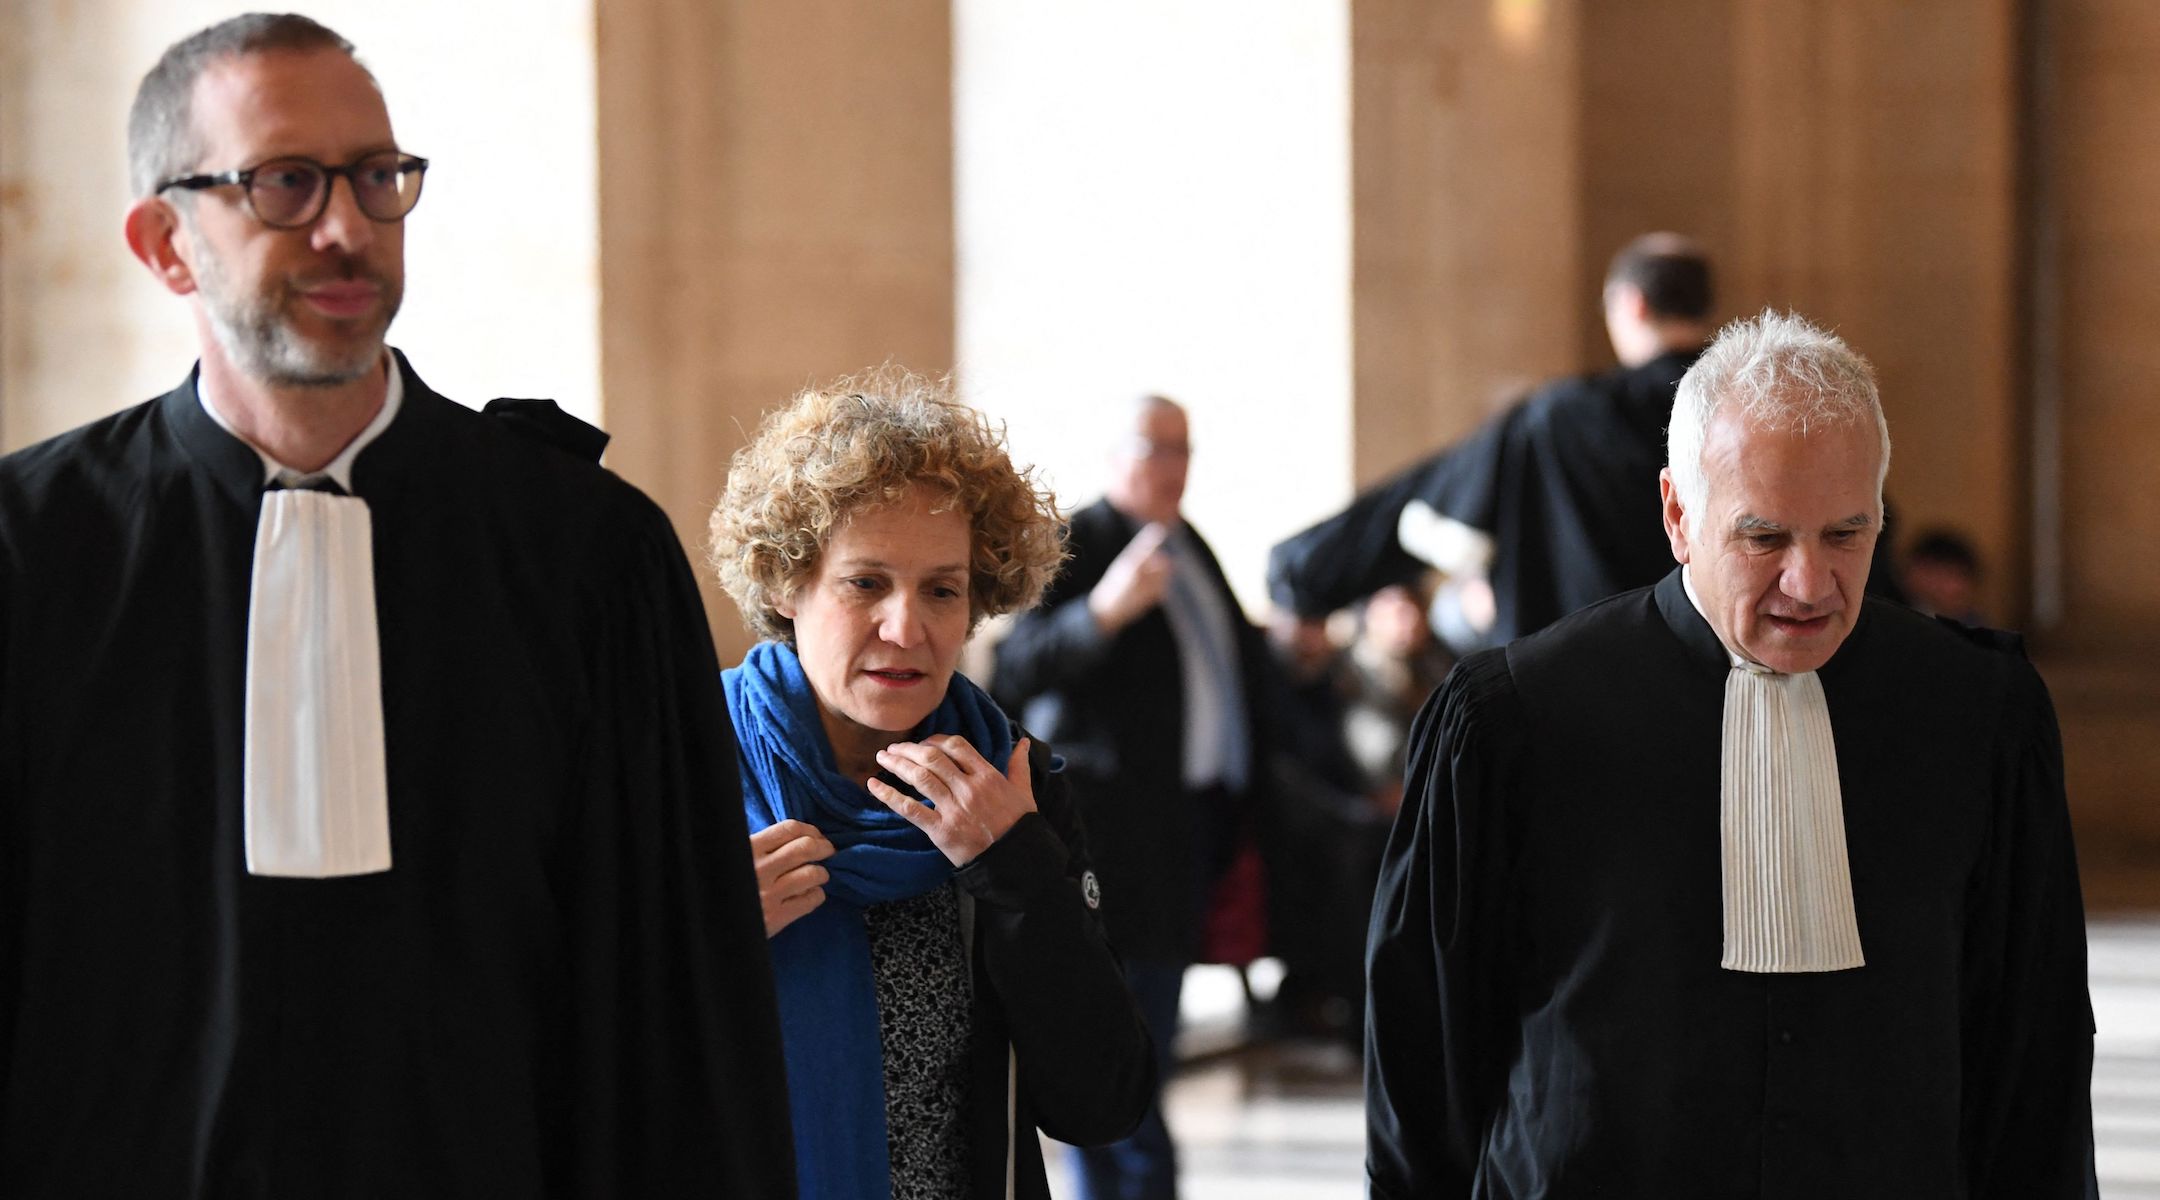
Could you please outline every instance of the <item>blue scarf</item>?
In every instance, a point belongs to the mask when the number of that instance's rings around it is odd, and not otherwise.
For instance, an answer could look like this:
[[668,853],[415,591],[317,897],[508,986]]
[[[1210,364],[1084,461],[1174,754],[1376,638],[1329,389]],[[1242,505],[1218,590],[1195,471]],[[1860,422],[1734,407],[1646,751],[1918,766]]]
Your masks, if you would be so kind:
[[[918,896],[951,879],[954,868],[921,832],[839,771],[820,717],[818,702],[792,646],[768,641],[752,648],[740,665],[721,674],[738,744],[741,781],[751,831],[791,818],[813,825],[834,845],[825,902],[769,941],[780,1011],[800,1200],[850,1200],[890,1196],[881,1035],[864,907]],[[941,733],[960,735],[1002,772],[1014,746],[1009,722],[986,693],[957,672],[923,730],[893,738],[903,742]]]

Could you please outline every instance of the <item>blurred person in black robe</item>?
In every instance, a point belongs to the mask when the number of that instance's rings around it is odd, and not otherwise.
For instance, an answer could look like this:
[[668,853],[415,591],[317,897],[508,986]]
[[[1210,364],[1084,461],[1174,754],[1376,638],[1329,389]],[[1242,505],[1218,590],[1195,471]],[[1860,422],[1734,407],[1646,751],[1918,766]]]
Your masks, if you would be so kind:
[[1724,331],[1680,386],[1662,502],[1676,571],[1506,647],[1465,658],[1418,718],[1405,797],[1373,909],[1368,955],[1368,1175],[1374,1197],[1717,1196],[1819,1198],[2074,1198],[2092,1195],[2092,1016],[2086,985],[2083,920],[2054,717],[2045,687],[2009,637],[1936,622],[1864,595],[1890,447],[1870,368],[1839,341],[1798,319],[1770,314]]
[[1704,344],[1714,301],[1710,261],[1699,245],[1674,233],[1641,236],[1617,253],[1603,289],[1606,327],[1620,365],[1614,370],[1552,381],[1462,440],[1360,494],[1344,511],[1278,544],[1270,555],[1269,586],[1275,604],[1301,618],[1321,618],[1388,585],[1409,582],[1427,567],[1486,579],[1493,595],[1488,644],[1501,644],[1605,596],[1654,581],[1669,567],[1651,490],[1663,459],[1663,435],[1676,384]]
[[305,18],[256,15],[231,19],[172,46],[144,81],[131,120],[130,248],[197,316],[200,365],[171,393],[0,460],[0,1021],[0,1194],[135,1197],[792,1196],[787,1110],[769,965],[717,666],[694,581],[664,514],[627,483],[514,425],[582,427],[548,407],[507,422],[443,400],[382,342],[402,291],[402,229],[426,163],[398,150],[378,87],[341,37]]
[[[1655,487],[1675,385],[1703,347],[1714,305],[1711,263],[1700,245],[1675,233],[1652,233],[1633,240],[1612,260],[1603,291],[1603,319],[1620,366],[1609,371],[1552,381],[1483,425],[1470,436],[1360,493],[1344,510],[1279,543],[1271,552],[1268,575],[1271,600],[1283,614],[1270,625],[1279,634],[1296,620],[1316,621],[1389,585],[1408,582],[1431,565],[1451,577],[1441,602],[1461,601],[1457,619],[1435,621],[1454,653],[1503,644],[1606,596],[1655,582],[1670,566],[1655,506]],[[1892,570],[1881,569],[1870,584],[1878,594],[1898,599]]]

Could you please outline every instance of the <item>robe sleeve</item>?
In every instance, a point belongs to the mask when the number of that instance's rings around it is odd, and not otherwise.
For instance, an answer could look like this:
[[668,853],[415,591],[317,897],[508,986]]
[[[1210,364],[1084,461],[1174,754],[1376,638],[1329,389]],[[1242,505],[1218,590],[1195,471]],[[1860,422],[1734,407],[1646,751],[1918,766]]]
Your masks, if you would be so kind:
[[1077,1145],[1100,1145],[1127,1135],[1144,1116],[1155,1090],[1150,1039],[1088,897],[1086,856],[1063,773],[1051,774],[1049,748],[1032,741],[1029,761],[1039,812],[1024,817],[988,850],[959,871],[959,883],[977,900],[976,935],[988,984],[995,991],[1018,1064],[1019,1086],[1040,1129],[1058,1140]]
[[2003,730],[1996,739],[1996,811],[1987,854],[1970,887],[1965,1001],[1965,1144],[1972,1195],[1978,1200],[2075,1200],[2095,1194],[2091,1089],[2095,1027],[2088,987],[2084,915],[2065,793],[2061,743],[2053,709],[2043,682],[2023,659],[2012,659]]
[[1508,475],[1509,448],[1522,413],[1520,406],[1488,422],[1465,440],[1360,493],[1344,510],[1278,543],[1269,554],[1268,587],[1273,602],[1303,618],[1316,618],[1358,602],[1382,588],[1417,578],[1426,565],[1402,548],[1397,530],[1404,510],[1418,499],[1444,515],[1480,530],[1493,531],[1497,506]]
[[634,493],[595,556],[584,617],[593,633],[587,669],[592,686],[579,807],[564,830],[556,874],[569,932],[571,1044],[559,1048],[576,1103],[556,1152],[574,1156],[574,1194],[591,1197],[792,1197],[795,1193],[787,1093],[771,971],[749,852],[732,732],[703,610],[688,564],[662,512]]
[[1413,724],[1403,804],[1389,840],[1372,909],[1367,952],[1368,985],[1365,1060],[1369,1191],[1374,1200],[1468,1200],[1516,1032],[1508,1010],[1507,851],[1502,808],[1510,789],[1512,749],[1521,735],[1503,650],[1464,659],[1428,701]]

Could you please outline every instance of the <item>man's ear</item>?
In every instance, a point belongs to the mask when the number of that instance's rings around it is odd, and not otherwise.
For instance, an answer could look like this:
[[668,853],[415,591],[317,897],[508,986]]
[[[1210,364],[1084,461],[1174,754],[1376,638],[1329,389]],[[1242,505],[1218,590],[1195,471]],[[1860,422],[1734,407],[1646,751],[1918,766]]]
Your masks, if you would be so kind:
[[1669,467],[1660,471],[1660,487],[1662,519],[1673,556],[1678,563],[1685,564],[1689,562],[1690,552],[1686,526],[1687,516]]
[[189,295],[197,290],[191,263],[181,244],[186,237],[175,210],[170,203],[157,196],[139,198],[128,210],[125,219],[125,234],[130,250],[168,290],[177,295]]

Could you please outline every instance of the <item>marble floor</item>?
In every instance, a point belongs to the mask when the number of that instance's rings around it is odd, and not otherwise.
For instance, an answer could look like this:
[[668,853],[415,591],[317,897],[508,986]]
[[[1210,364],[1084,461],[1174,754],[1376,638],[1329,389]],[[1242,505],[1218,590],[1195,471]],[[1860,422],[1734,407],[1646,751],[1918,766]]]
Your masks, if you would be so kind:
[[[1348,1049],[1322,1043],[1239,1044],[1236,1036],[1244,988],[1228,969],[1202,969],[1188,982],[1187,1013],[1193,1030],[1179,1050],[1192,1061],[1174,1078],[1169,1094],[1169,1120],[1183,1153],[1182,1200],[1353,1200],[1361,1196],[1363,1127],[1356,1059]],[[2093,1090],[2101,1194],[2111,1200],[2160,1200],[2160,916],[2100,917],[2090,923],[2090,978],[2098,1032]],[[1054,1167],[1053,1190],[1059,1197],[1072,1194]]]

